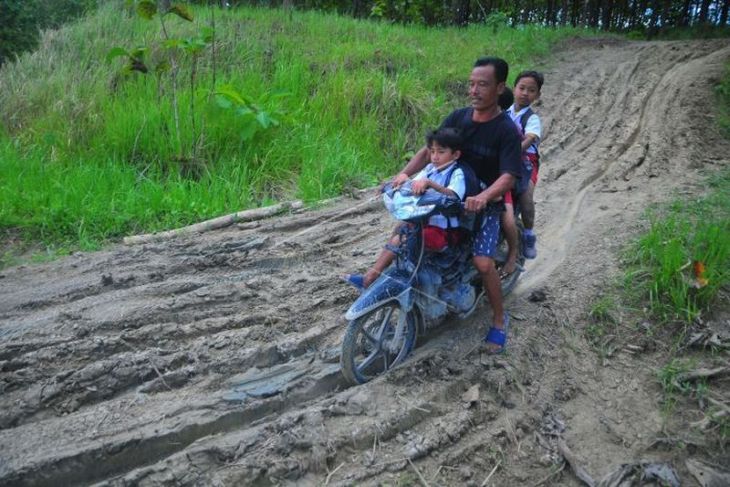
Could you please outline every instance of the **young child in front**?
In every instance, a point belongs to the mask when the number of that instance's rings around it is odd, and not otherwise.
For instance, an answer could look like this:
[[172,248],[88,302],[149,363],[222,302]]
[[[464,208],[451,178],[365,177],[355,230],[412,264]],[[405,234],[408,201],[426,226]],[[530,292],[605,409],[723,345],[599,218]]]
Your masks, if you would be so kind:
[[[518,190],[504,199],[509,209],[506,213],[504,224],[509,246],[508,260],[505,266],[504,273],[508,274],[514,271],[517,254],[517,229],[514,221],[512,199],[516,195],[519,200],[524,228],[523,241],[523,248],[525,257],[532,260],[537,256],[536,243],[536,236],[534,232],[535,208],[533,196],[538,174],[539,164],[539,155],[538,148],[541,138],[541,122],[539,117],[530,106],[539,99],[544,81],[543,75],[536,71],[523,71],[517,76],[514,87],[514,103],[506,112],[513,121],[523,137],[522,144],[523,162],[526,166],[525,181],[518,185]],[[510,232],[515,236],[510,238]]]
[[[463,201],[466,190],[466,186],[464,173],[458,165],[452,168],[461,155],[462,138],[458,131],[452,128],[444,128],[430,132],[427,136],[427,145],[430,151],[430,157],[431,163],[413,177],[411,188],[412,192],[417,195],[422,194],[430,188],[447,195],[456,196]],[[450,217],[440,214],[430,216],[428,223],[424,228],[423,237],[427,249],[436,251],[443,250],[447,244],[457,244],[461,236],[458,217]],[[351,274],[344,277],[346,281],[358,288],[367,288],[393,261],[396,255],[390,248],[399,246],[400,240],[399,228],[406,223],[401,223],[396,227],[388,244],[384,247],[373,266],[364,274]]]

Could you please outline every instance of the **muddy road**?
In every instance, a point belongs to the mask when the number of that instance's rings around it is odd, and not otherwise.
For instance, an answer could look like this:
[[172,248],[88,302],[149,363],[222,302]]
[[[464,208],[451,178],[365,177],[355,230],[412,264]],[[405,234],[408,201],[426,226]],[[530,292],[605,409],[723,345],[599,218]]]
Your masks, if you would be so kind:
[[[718,136],[712,117],[712,89],[730,56],[729,44],[717,41],[652,43],[600,40],[568,42],[545,67],[546,81],[539,111],[545,126],[541,179],[536,191],[539,253],[506,303],[513,317],[508,353],[495,359],[475,349],[489,314],[486,303],[466,322],[447,322],[435,333],[419,339],[419,347],[405,365],[366,385],[349,388],[339,373],[338,348],[344,328],[343,314],[357,293],[338,279],[342,273],[365,269],[373,260],[393,224],[371,195],[344,199],[331,205],[190,237],[74,255],[49,264],[21,266],[0,271],[0,484],[7,485],[403,485],[522,485],[581,485],[569,468],[557,472],[557,438],[563,438],[588,472],[598,479],[619,464],[645,459],[673,462],[681,478],[691,481],[678,452],[651,448],[664,431],[651,354],[619,353],[609,361],[601,361],[582,336],[587,306],[620,271],[619,249],[640,227],[640,216],[650,203],[701,193],[703,176],[728,163],[729,145]],[[542,302],[528,299],[538,289],[547,296]]]

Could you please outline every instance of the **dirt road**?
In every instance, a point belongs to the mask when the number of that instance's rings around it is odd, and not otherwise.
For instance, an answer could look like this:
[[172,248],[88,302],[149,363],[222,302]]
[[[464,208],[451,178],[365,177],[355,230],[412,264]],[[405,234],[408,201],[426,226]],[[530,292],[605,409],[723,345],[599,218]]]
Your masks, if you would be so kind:
[[[485,304],[467,322],[450,322],[423,340],[407,364],[383,378],[359,387],[347,387],[338,371],[338,347],[344,328],[343,314],[357,294],[338,279],[342,273],[365,268],[372,261],[393,223],[374,200],[364,198],[188,238],[73,255],[53,263],[4,269],[0,279],[0,485],[267,485],[272,484],[329,485],[486,485],[580,484],[570,469],[557,471],[557,437],[562,437],[588,472],[598,479],[620,464],[645,459],[674,462],[680,477],[689,478],[677,452],[652,449],[653,440],[663,433],[651,354],[638,356],[620,352],[608,362],[601,361],[582,338],[583,319],[589,304],[620,270],[618,251],[639,226],[639,216],[651,203],[700,192],[703,175],[728,163],[729,146],[717,135],[712,118],[712,88],[730,55],[727,42],[655,43],[598,40],[567,43],[548,67],[540,112],[545,126],[541,180],[537,188],[539,253],[506,303],[513,316],[509,353],[494,359],[474,351],[489,312]],[[546,292],[547,300],[535,303],[527,299],[537,289]]]

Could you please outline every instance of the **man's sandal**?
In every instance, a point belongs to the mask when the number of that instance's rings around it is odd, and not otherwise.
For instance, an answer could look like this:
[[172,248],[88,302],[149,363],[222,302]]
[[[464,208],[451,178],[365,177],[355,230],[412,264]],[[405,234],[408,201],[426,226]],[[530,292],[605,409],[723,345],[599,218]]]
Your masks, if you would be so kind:
[[506,349],[506,345],[509,328],[509,316],[506,312],[504,315],[504,324],[502,329],[492,326],[483,340],[487,344],[492,344],[500,346],[495,350],[486,352],[492,354],[502,354]]
[[364,274],[348,274],[343,276],[343,280],[356,288],[361,291],[365,288],[364,283]]

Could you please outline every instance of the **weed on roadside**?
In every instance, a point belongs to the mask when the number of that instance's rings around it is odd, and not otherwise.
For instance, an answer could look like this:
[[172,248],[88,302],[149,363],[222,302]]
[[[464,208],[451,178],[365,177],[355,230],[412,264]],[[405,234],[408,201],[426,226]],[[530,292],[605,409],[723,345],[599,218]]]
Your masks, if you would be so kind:
[[707,310],[720,290],[730,282],[730,222],[730,169],[710,181],[711,193],[694,201],[677,201],[668,208],[651,214],[649,231],[630,246],[625,259],[630,266],[625,279],[625,292],[634,302],[643,303],[652,318],[662,323],[675,322],[691,323]]

